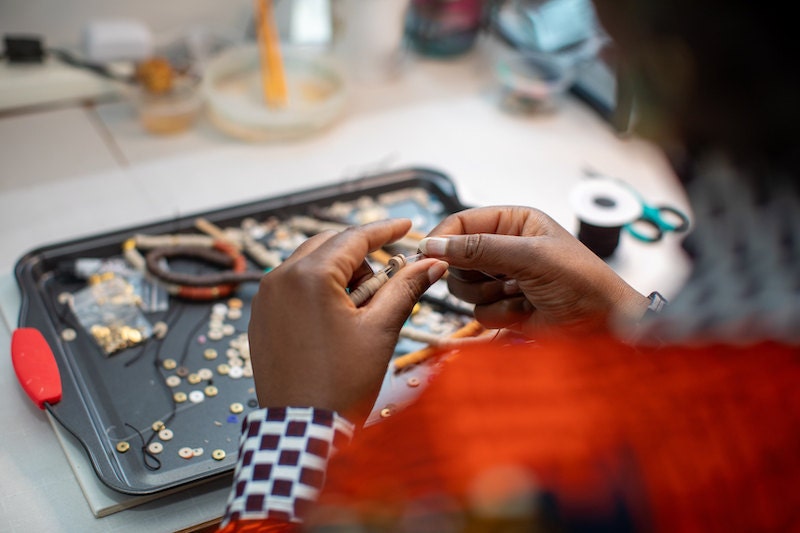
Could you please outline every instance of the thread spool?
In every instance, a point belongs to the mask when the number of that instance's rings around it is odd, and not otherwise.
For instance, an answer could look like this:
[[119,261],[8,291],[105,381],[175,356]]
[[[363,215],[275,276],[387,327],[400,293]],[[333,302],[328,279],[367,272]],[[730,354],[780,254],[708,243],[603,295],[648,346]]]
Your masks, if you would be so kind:
[[618,246],[622,227],[640,217],[642,213],[642,207],[636,196],[623,185],[615,181],[606,179],[592,179],[580,183],[571,191],[570,202],[579,222],[578,239],[598,256],[604,259],[612,255]]

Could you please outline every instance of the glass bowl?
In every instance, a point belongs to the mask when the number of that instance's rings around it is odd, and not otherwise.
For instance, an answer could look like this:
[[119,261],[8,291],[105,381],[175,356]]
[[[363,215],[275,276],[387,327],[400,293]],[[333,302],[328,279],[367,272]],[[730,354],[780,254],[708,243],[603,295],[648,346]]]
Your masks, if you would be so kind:
[[261,141],[301,137],[328,126],[341,115],[346,99],[345,79],[340,66],[330,57],[313,52],[285,48],[281,53],[288,93],[288,104],[277,108],[266,105],[263,95],[258,46],[249,45],[226,50],[210,61],[204,72],[203,93],[206,99],[209,119],[219,129],[230,136],[249,141]]

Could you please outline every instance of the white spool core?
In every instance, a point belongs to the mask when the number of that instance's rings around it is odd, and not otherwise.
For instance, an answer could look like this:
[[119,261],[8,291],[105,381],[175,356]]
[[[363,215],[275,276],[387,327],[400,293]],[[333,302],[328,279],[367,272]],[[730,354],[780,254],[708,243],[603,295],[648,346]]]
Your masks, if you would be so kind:
[[635,194],[623,185],[612,180],[602,179],[591,179],[582,182],[572,189],[570,196],[570,203],[576,215],[580,220],[593,225],[603,227],[619,227],[638,219],[642,213],[642,206]]

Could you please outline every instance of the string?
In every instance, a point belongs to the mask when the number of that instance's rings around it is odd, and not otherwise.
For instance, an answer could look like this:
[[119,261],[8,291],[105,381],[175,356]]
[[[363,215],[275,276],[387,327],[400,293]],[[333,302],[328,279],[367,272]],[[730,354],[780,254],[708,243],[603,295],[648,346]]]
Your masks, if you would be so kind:
[[[142,447],[141,448],[143,456],[143,462],[145,466],[148,470],[155,471],[160,469],[162,465],[161,461],[153,454],[149,451],[148,446],[151,441],[145,441],[143,434],[135,427],[125,421],[124,425],[128,427],[137,433],[142,443]],[[155,463],[155,467],[148,462],[148,458],[152,459]]]
[[[173,316],[179,307],[173,303],[164,318],[164,321],[167,325],[167,333],[171,330],[174,325],[182,315],[183,307],[180,307],[181,313],[176,316]],[[124,364],[125,368],[131,366],[143,357],[151,344],[151,341],[156,337],[152,334],[145,342],[138,354]],[[166,335],[160,339],[155,339],[160,341],[159,352],[160,354],[160,347],[166,339]]]

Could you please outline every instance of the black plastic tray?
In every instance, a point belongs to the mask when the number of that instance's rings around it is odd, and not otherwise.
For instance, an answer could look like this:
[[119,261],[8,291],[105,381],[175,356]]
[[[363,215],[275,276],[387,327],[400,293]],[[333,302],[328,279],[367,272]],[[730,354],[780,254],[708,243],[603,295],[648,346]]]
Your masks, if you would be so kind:
[[[80,258],[108,258],[121,256],[121,243],[135,234],[196,233],[194,222],[199,215],[222,227],[238,225],[247,217],[262,219],[271,216],[282,218],[311,211],[337,201],[349,201],[408,188],[421,188],[440,201],[446,214],[463,209],[451,179],[434,170],[413,168],[363,178],[295,193],[43,247],[27,253],[16,263],[15,274],[21,292],[20,327],[32,327],[41,331],[53,351],[62,379],[63,397],[51,410],[62,425],[80,441],[101,481],[112,489],[129,494],[149,494],[230,474],[235,466],[241,419],[257,406],[252,378],[230,379],[214,375],[219,394],[202,402],[179,404],[173,417],[172,391],[163,384],[165,373],[160,364],[165,358],[184,358],[186,366],[215,368],[219,360],[208,362],[202,355],[204,348],[215,347],[223,353],[229,338],[200,347],[194,340],[214,302],[194,302],[171,299],[170,310],[173,323],[166,337],[106,357],[88,334],[75,327],[75,320],[67,306],[59,302],[59,294],[80,290],[86,283],[64,273],[64,265]],[[148,429],[153,422],[166,419],[175,436],[156,457],[161,464],[146,461],[141,451],[142,443],[152,432]],[[250,301],[257,288],[257,283],[245,283],[235,295],[245,302],[241,320],[234,321],[237,331],[246,331]],[[176,451],[185,446],[204,449],[204,453],[189,460],[179,457]],[[77,339],[67,342],[61,339],[61,331],[70,326],[78,331]],[[114,445],[122,439],[130,441],[131,449],[125,453],[118,453]],[[242,414],[232,415],[228,407],[234,402],[242,403],[246,408]],[[227,456],[222,460],[212,459],[211,452],[216,449],[224,450]],[[131,427],[141,430],[141,438]]]

